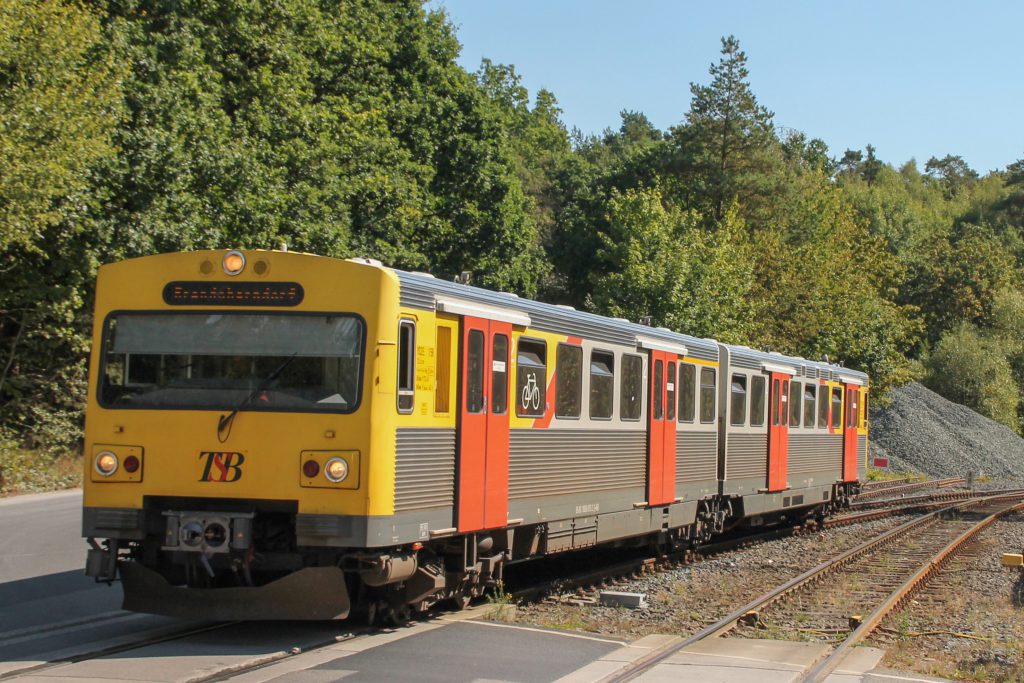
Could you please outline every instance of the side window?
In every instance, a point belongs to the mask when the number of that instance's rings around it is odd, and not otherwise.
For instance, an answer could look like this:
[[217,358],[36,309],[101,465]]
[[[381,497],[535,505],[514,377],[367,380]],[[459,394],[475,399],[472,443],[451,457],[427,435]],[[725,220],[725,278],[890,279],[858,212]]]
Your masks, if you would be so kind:
[[863,390],[862,395],[860,414],[860,428],[867,428],[869,395],[867,390]]
[[857,389],[852,389],[847,391],[847,402],[848,406],[847,411],[848,415],[846,427],[851,428],[856,427],[857,411]]
[[821,385],[818,406],[818,428],[827,428],[828,424],[829,402],[829,394],[827,385]]
[[508,364],[509,342],[508,337],[504,334],[497,334],[493,337],[492,352],[492,376],[491,385],[492,389],[491,408],[491,414],[505,414],[508,409]]
[[614,355],[610,352],[593,350],[590,357],[590,395],[589,414],[592,419],[607,419],[611,418],[613,411],[614,383]]
[[483,412],[484,393],[483,389],[484,379],[484,370],[483,366],[484,354],[484,334],[479,330],[470,330],[468,337],[466,356],[467,360],[466,375],[466,412],[477,414]]
[[731,424],[734,426],[743,426],[745,422],[745,418],[747,391],[747,378],[745,375],[733,374],[731,382]]
[[781,407],[781,422],[784,427],[788,424],[788,412],[787,408],[790,383],[789,379],[783,379],[780,395]]
[[772,384],[772,425],[776,426],[780,425],[780,381],[777,379],[773,379]]
[[541,341],[525,339],[521,338],[518,343],[517,358],[516,415],[520,417],[542,417],[545,411],[546,403],[546,344]]
[[700,396],[700,421],[703,423],[714,423],[716,414],[716,370],[709,368],[702,368],[701,373]]
[[664,365],[661,359],[654,362],[653,383],[653,418],[660,421],[664,416],[664,397],[663,393],[664,385]]
[[695,418],[696,406],[696,367],[692,364],[683,362],[680,366],[679,407],[679,416],[680,420],[688,422],[693,422]]
[[765,405],[766,383],[766,378],[762,376],[754,376],[751,381],[750,426],[764,426]]
[[676,412],[675,407],[676,371],[676,362],[668,362],[667,367],[666,400],[666,411],[667,409],[666,419],[670,421],[674,421]]
[[451,347],[452,329],[445,326],[438,326],[436,332],[435,386],[434,409],[436,413],[448,413],[450,409],[450,389]]
[[402,319],[399,325],[398,356],[398,365],[397,408],[400,413],[411,413],[413,409],[415,390],[415,322]]
[[838,387],[832,387],[832,404],[831,425],[832,429],[838,429],[841,427],[842,407],[842,390]]
[[581,413],[582,395],[582,365],[583,351],[582,347],[565,344],[559,344],[557,349],[556,368],[556,416],[560,418],[579,418]]
[[639,421],[642,411],[643,383],[642,371],[643,367],[642,357],[625,353],[622,357],[622,373],[620,385],[620,418],[624,420]]
[[816,386],[810,382],[804,384],[804,395],[803,399],[804,405],[803,415],[805,427],[813,428],[815,425],[815,408]]
[[789,423],[790,427],[800,427],[801,411],[802,384],[799,382],[791,382],[790,386],[789,401],[789,408],[790,412]]

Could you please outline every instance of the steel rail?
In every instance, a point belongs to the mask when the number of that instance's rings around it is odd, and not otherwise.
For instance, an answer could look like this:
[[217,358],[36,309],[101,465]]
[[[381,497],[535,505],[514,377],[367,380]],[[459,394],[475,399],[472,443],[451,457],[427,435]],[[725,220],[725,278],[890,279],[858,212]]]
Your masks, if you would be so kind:
[[862,501],[880,497],[913,491],[928,488],[934,488],[939,489],[951,486],[966,484],[966,479],[961,477],[919,482],[915,482],[885,487],[873,487],[854,496],[854,501]]
[[969,541],[999,518],[1016,511],[1024,510],[1024,503],[1019,503],[989,515],[949,543],[928,562],[910,577],[850,633],[844,641],[835,647],[829,656],[799,679],[803,683],[816,683],[825,679],[839,664],[849,649],[858,644],[874,631],[890,613],[898,607],[939,569],[946,564],[951,557]]
[[1015,490],[997,495],[965,501],[944,507],[907,522],[818,565],[772,590],[685,639],[666,648],[655,651],[637,660],[627,667],[599,679],[599,683],[624,683],[633,679],[686,648],[705,639],[719,637],[732,629],[746,615],[754,613],[784,596],[816,581],[846,565],[863,555],[894,542],[911,531],[930,522],[941,514],[1008,497],[1024,495],[1024,490]]

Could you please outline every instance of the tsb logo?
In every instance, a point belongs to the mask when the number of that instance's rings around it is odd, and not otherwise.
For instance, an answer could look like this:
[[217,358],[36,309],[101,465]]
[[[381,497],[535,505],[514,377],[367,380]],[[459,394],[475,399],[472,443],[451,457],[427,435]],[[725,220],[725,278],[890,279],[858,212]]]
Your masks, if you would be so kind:
[[205,460],[201,477],[199,481],[212,482],[234,482],[240,479],[242,475],[241,467],[245,459],[244,454],[237,452],[200,452],[199,457],[200,461]]

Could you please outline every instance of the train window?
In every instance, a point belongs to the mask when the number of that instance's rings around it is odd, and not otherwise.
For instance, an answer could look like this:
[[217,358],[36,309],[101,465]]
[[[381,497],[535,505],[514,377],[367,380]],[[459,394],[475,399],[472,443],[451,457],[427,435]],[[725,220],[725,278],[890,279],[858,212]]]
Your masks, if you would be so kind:
[[663,374],[664,372],[662,360],[656,360],[654,364],[653,381],[653,397],[654,419],[659,420],[663,419],[664,413],[664,398],[663,391],[664,385],[663,383],[664,379]]
[[790,386],[789,401],[789,427],[800,427],[801,409],[802,386],[800,382],[791,382]]
[[667,412],[666,419],[670,421],[675,421],[675,402],[676,372],[676,362],[669,362],[667,365],[666,401]]
[[715,420],[716,408],[716,370],[709,368],[701,368],[700,401],[700,419],[702,423],[713,423]]
[[818,404],[818,428],[827,428],[828,424],[829,402],[829,394],[827,385],[821,385],[820,394]]
[[516,414],[521,417],[543,417],[546,407],[546,343],[538,340],[520,339],[518,343],[517,361]]
[[434,409],[436,413],[448,413],[450,409],[450,388],[451,348],[452,328],[445,326],[438,326],[436,332],[435,386]]
[[867,391],[863,391],[860,410],[860,421],[859,425],[861,429],[866,428],[867,424],[869,395]]
[[582,397],[582,371],[583,351],[582,347],[565,344],[559,344],[557,349],[556,368],[556,416],[560,418],[579,418],[581,413]]
[[733,374],[731,382],[731,424],[734,426],[743,426],[745,423],[745,418],[747,391],[747,378],[745,375]]
[[847,392],[847,402],[848,406],[847,413],[847,428],[852,428],[856,427],[857,410],[856,389],[852,389]]
[[484,335],[482,331],[473,329],[469,331],[467,346],[466,391],[466,412],[477,414],[484,412]]
[[807,382],[804,386],[803,404],[804,404],[803,414],[804,427],[814,428],[815,424],[815,407],[816,387],[812,382]]
[[680,366],[679,407],[679,416],[680,420],[688,422],[693,422],[695,418],[696,400],[696,367],[692,364],[683,362]]
[[842,409],[842,390],[838,387],[832,387],[832,404],[831,425],[832,429],[839,429],[841,425]]
[[492,392],[491,409],[491,414],[505,414],[508,409],[508,364],[509,342],[508,337],[504,334],[495,334],[492,343],[492,373],[491,388]]
[[590,393],[589,414],[592,419],[607,419],[611,418],[613,411],[614,383],[614,355],[610,352],[593,350],[590,357]]
[[780,412],[781,418],[781,424],[785,427],[788,423],[788,412],[787,407],[790,382],[788,379],[783,379],[782,383],[780,395],[781,408]]
[[159,409],[234,410],[289,412],[351,413],[360,405],[366,329],[361,318],[350,314],[311,314],[228,311],[177,312],[120,313],[106,318],[103,337],[103,362],[98,399],[103,406],[123,409]]
[[778,379],[774,379],[772,385],[772,425],[777,426],[780,424],[780,384]]
[[413,409],[415,389],[415,321],[400,320],[398,345],[397,402],[398,411],[402,413],[411,413]]
[[640,419],[642,412],[643,388],[643,359],[639,356],[624,353],[622,357],[622,374],[620,384],[620,419],[634,421]]
[[766,400],[766,378],[762,376],[754,376],[751,381],[750,426],[764,426]]

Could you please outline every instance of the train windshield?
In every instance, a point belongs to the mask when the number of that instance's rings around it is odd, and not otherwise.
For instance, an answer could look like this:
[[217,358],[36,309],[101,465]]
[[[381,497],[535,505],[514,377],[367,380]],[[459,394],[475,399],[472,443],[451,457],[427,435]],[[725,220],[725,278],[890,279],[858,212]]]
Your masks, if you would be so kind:
[[107,318],[104,333],[104,354],[99,393],[101,405],[114,408],[232,409],[242,404],[241,410],[351,412],[359,406],[365,331],[362,320],[351,314],[266,314],[233,312],[201,313],[120,313]]

